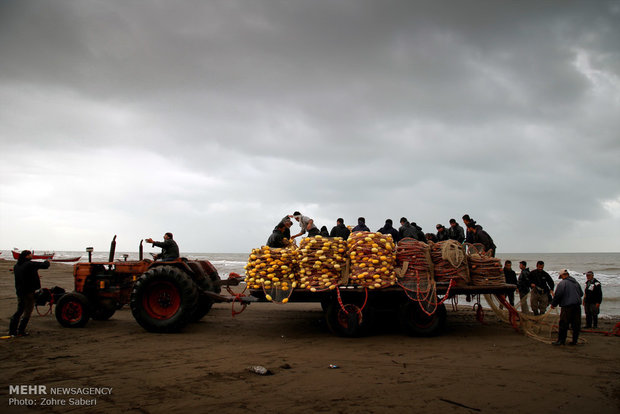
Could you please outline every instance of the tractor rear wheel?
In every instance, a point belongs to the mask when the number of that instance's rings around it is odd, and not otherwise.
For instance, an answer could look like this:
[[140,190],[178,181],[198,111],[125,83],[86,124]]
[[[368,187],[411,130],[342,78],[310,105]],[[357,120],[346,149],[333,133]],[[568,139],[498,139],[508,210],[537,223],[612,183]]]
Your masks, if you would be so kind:
[[197,306],[198,294],[196,286],[191,277],[177,267],[163,265],[151,268],[140,277],[135,284],[131,296],[130,305],[133,316],[142,327],[151,332],[177,332],[184,328],[191,320]]
[[62,295],[56,305],[55,315],[57,320],[63,327],[74,328],[85,326],[90,317],[90,312],[87,298],[82,294],[74,292]]

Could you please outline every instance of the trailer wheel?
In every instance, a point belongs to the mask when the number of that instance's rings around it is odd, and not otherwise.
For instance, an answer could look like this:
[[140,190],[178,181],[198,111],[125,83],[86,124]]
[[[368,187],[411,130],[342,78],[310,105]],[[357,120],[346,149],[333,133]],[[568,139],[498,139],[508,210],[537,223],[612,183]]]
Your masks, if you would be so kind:
[[429,315],[423,311],[418,302],[408,301],[400,307],[399,316],[401,327],[406,334],[414,336],[435,336],[441,333],[445,325],[447,314],[446,309],[444,305],[439,305],[433,314]]
[[337,300],[332,300],[327,305],[327,309],[325,313],[325,317],[328,328],[333,333],[340,336],[349,337],[358,337],[364,334],[367,324],[364,320],[363,315],[360,315],[360,308],[353,304],[344,304],[344,309]]
[[133,316],[140,325],[148,331],[167,333],[180,331],[189,323],[196,309],[198,294],[196,286],[191,277],[176,267],[170,266],[159,266],[150,269],[141,276],[134,286],[131,296],[130,305]]
[[90,312],[87,298],[83,294],[72,292],[61,296],[56,305],[55,316],[59,323],[64,327],[73,328],[84,327],[90,318]]

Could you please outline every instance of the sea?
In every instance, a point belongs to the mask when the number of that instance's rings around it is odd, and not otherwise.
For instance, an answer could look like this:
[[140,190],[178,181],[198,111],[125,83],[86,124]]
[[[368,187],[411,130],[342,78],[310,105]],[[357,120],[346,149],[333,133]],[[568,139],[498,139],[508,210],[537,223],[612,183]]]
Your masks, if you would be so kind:
[[[530,270],[536,269],[536,261],[541,260],[545,262],[545,269],[556,282],[561,269],[566,269],[584,288],[586,279],[585,273],[590,270],[594,272],[595,278],[601,282],[603,293],[600,318],[620,319],[620,253],[501,253],[497,254],[502,261],[511,260],[513,264],[513,270],[519,273],[518,263],[522,260],[526,261]],[[249,253],[188,253],[182,252],[182,256],[193,259],[209,260],[217,269],[222,278],[227,277],[229,273],[234,272],[243,276]],[[80,261],[88,261],[88,254],[82,251],[56,251],[55,258],[72,257],[82,256]],[[116,252],[114,260],[138,260],[138,252]],[[108,261],[108,252],[92,252],[92,261]],[[12,256],[10,250],[2,250],[0,258],[12,260]],[[65,265],[71,266],[72,262]],[[148,253],[144,255],[149,258]]]

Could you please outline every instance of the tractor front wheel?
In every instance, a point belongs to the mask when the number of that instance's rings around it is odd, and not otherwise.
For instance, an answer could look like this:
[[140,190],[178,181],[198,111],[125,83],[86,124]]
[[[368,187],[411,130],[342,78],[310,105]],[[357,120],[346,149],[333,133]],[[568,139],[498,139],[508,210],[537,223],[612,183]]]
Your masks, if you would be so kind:
[[76,328],[85,326],[90,317],[90,312],[87,298],[80,293],[72,292],[64,295],[59,299],[56,305],[55,315],[57,320],[63,327]]

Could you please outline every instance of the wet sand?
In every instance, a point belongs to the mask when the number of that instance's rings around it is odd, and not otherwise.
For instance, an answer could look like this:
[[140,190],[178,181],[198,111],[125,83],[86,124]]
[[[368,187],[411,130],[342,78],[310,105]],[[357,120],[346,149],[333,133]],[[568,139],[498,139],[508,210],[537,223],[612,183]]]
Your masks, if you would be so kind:
[[[108,321],[91,321],[82,329],[63,329],[52,316],[33,316],[30,325],[30,337],[1,340],[0,410],[7,413],[36,412],[106,413],[115,412],[157,413],[191,412],[235,413],[248,411],[283,413],[383,413],[620,413],[620,338],[584,333],[587,344],[576,347],[553,347],[526,337],[487,313],[484,325],[478,323],[468,305],[454,312],[449,305],[447,329],[442,336],[430,338],[407,337],[389,323],[371,336],[353,339],[334,337],[326,328],[319,305],[290,303],[285,305],[253,304],[242,314],[232,319],[230,304],[216,304],[208,315],[179,334],[154,334],[146,332],[136,323],[127,307],[120,310]],[[111,395],[46,395],[59,399],[82,398],[96,405],[40,406],[42,395],[9,395],[10,385],[38,385],[84,389],[88,387],[112,387]],[[11,269],[15,262],[0,260],[0,322],[5,332],[16,305]],[[71,266],[53,263],[51,269],[40,271],[43,287],[61,286],[70,291],[73,285]],[[30,398],[40,405],[28,407],[9,405],[10,398]],[[271,369],[274,375],[260,376],[246,370],[255,364]],[[608,331],[614,324],[608,320],[601,324]]]

